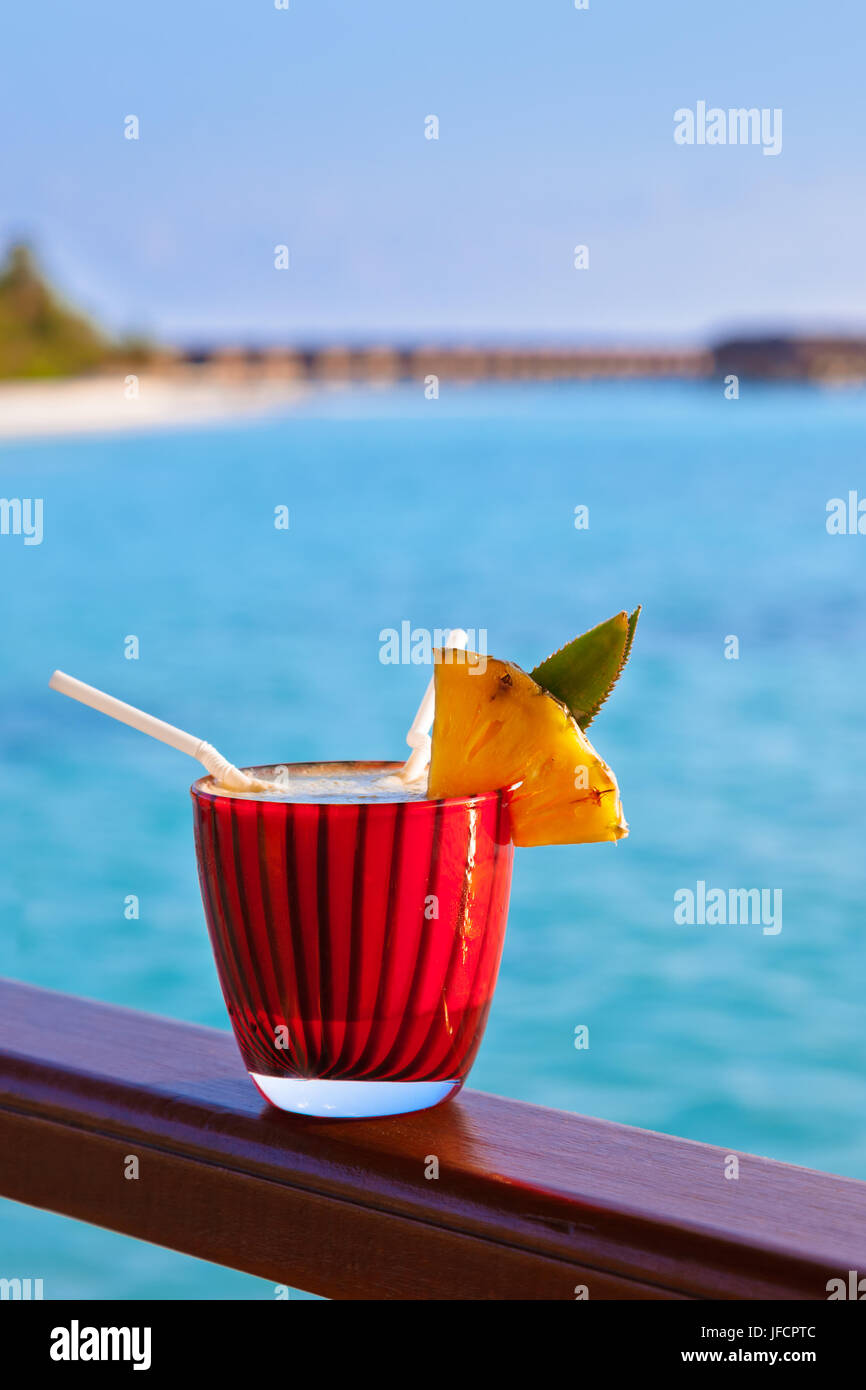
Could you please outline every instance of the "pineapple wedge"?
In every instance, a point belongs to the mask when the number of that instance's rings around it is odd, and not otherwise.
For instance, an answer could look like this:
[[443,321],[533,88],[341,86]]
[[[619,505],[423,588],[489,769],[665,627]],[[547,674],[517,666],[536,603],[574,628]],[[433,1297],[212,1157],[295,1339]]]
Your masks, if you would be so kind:
[[428,796],[434,799],[475,794],[509,787],[513,841],[518,847],[617,840],[628,834],[616,780],[566,707],[515,664],[471,653],[434,653],[435,708]]

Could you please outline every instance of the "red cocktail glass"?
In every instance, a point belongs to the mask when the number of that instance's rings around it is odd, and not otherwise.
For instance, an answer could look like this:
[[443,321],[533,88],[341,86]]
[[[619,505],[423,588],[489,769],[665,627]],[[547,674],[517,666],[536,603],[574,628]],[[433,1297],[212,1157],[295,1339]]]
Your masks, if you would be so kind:
[[[235,796],[215,789],[209,777],[192,785],[195,833],[202,896],[221,985],[242,1057],[256,1087],[277,1108],[311,1115],[374,1116],[418,1110],[445,1100],[459,1091],[478,1051],[496,983],[506,921],[513,853],[507,804],[503,792],[443,800],[309,802]],[[396,772],[399,763],[297,764],[289,773]],[[246,770],[265,779],[276,775],[273,766]]]

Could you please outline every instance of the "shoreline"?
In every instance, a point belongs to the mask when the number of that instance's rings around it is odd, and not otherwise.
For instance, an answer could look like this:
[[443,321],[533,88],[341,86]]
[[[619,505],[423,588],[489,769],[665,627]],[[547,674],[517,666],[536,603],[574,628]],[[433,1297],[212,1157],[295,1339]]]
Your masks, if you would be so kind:
[[[348,370],[346,361],[327,360],[305,376],[255,363],[223,363],[146,367],[80,377],[0,381],[0,443],[68,437],[122,435],[224,424],[236,421],[262,421],[288,413],[315,394],[361,389],[375,391],[415,384],[426,396],[433,381],[437,398],[440,379],[450,387],[558,384],[683,382],[697,384],[735,380],[679,363],[673,371],[669,359],[657,359],[655,372],[629,358],[616,364],[605,362],[561,363],[537,357],[532,370],[484,371],[477,362],[457,362],[454,358],[423,364],[440,370],[428,376],[380,370],[368,376]],[[866,384],[865,373],[768,374],[759,372],[748,378],[756,385],[809,386],[826,390],[862,390]]]
[[299,383],[262,378],[240,382],[147,375],[144,371],[138,380],[138,396],[126,394],[136,389],[126,375],[0,382],[0,441],[147,431],[263,417],[290,408],[309,392]]

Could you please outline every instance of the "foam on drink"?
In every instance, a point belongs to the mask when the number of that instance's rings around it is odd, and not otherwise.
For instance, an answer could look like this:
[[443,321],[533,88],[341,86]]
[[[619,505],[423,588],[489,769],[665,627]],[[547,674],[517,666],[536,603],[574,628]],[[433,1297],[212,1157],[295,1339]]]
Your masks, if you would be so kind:
[[264,766],[247,770],[253,775],[276,784],[279,790],[260,792],[230,792],[210,778],[202,779],[203,789],[245,800],[258,800],[312,803],[339,803],[402,802],[423,800],[426,796],[426,768],[422,778],[407,784],[396,776],[401,764],[329,763]]

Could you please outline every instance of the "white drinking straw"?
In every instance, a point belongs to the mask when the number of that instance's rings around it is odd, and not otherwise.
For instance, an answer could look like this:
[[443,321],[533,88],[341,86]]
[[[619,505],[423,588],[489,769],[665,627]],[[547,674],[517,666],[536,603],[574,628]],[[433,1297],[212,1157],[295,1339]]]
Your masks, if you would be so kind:
[[244,773],[226,760],[208,743],[56,669],[48,682],[51,688],[169,745],[201,762],[217,783],[231,791],[258,792],[269,790],[284,790],[271,783],[261,781]]
[[[406,736],[406,742],[412,751],[404,765],[395,775],[406,783],[419,779],[430,761],[431,751],[431,740],[430,733],[433,724],[435,700],[434,691],[434,679],[431,678],[411,726]],[[468,642],[468,633],[461,629],[452,629],[445,636],[444,647],[448,649],[465,650]]]

